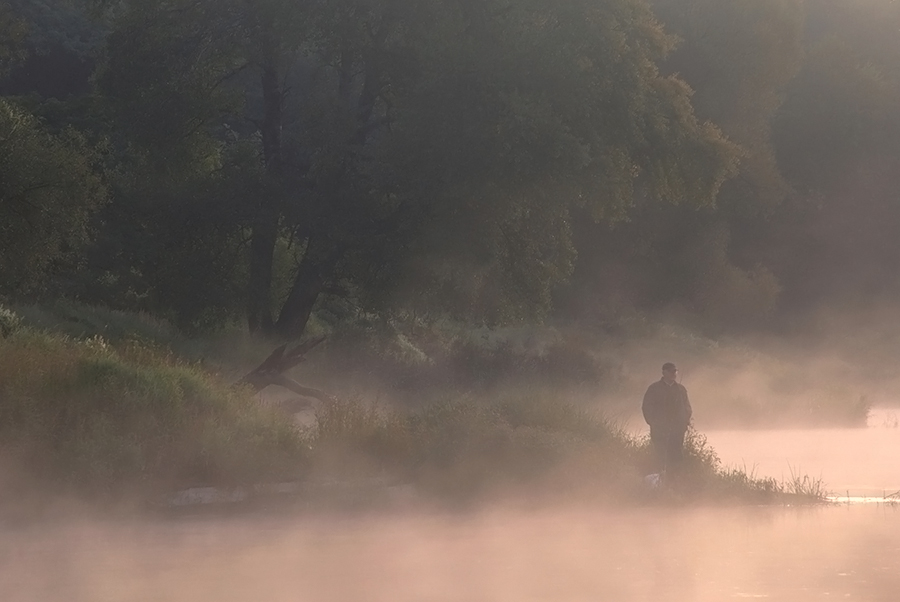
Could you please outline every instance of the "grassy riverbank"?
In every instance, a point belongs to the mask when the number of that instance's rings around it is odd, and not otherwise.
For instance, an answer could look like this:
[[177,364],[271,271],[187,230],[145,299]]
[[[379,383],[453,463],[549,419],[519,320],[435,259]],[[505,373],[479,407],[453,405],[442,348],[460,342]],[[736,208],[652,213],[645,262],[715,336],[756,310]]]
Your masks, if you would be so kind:
[[[15,496],[24,489],[90,496],[152,495],[192,486],[228,486],[307,480],[348,482],[376,478],[388,483],[410,484],[424,499],[467,500],[506,495],[584,495],[612,501],[666,497],[777,501],[789,494],[813,501],[821,494],[808,482],[780,483],[723,467],[700,434],[689,436],[686,470],[679,486],[669,491],[649,491],[642,478],[650,469],[649,442],[629,436],[587,406],[539,390],[495,392],[488,396],[448,392],[442,400],[436,393],[419,405],[394,404],[347,396],[309,411],[305,424],[280,408],[260,403],[251,393],[228,386],[233,380],[211,368],[217,361],[201,361],[175,349],[209,349],[209,342],[182,340],[167,342],[165,325],[138,316],[108,315],[105,337],[93,332],[74,332],[75,321],[41,329],[9,314],[0,341],[0,465],[4,493]],[[237,353],[238,345],[230,345],[222,356]],[[246,353],[261,347],[245,342]]]

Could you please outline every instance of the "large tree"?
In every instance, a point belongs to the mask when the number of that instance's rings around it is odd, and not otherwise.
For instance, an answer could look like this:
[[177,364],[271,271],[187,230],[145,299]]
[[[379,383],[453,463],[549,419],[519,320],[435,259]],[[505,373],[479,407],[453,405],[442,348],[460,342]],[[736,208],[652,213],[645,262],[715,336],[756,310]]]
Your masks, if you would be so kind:
[[627,221],[611,229],[602,224],[579,223],[578,237],[579,261],[572,288],[566,296],[569,311],[577,314],[605,312],[617,304],[635,305],[647,310],[674,309],[708,326],[760,325],[774,310],[780,286],[766,264],[771,263],[764,240],[774,215],[789,190],[777,164],[772,142],[772,124],[786,89],[799,68],[802,59],[803,11],[799,0],[735,0],[727,3],[707,0],[651,0],[651,6],[668,31],[678,36],[678,44],[662,64],[665,72],[678,74],[693,89],[692,102],[699,117],[715,122],[729,139],[739,146],[740,160],[736,175],[723,185],[714,207],[691,205],[674,207],[642,201]]
[[[735,166],[736,150],[713,126],[694,117],[688,87],[676,77],[660,75],[657,64],[673,46],[646,6],[637,0],[477,1],[325,0],[305,3],[157,0],[116,5],[105,65],[98,81],[147,173],[177,185],[179,170],[206,171],[212,180],[237,173],[225,196],[201,204],[209,219],[248,233],[247,314],[251,328],[299,335],[322,294],[354,294],[365,303],[437,306],[500,321],[545,311],[551,286],[568,276],[572,263],[571,212],[576,208],[595,220],[623,217],[636,197],[700,206],[710,204]],[[255,157],[233,149],[255,149]]]
[[900,65],[900,5],[889,0],[865,0],[851,4],[826,0],[808,5],[807,35],[808,53],[802,70],[792,83],[776,123],[776,141],[780,164],[796,191],[782,216],[771,246],[779,253],[779,270],[790,285],[786,294],[792,307],[803,312],[824,302],[867,303],[879,297],[896,298],[900,291],[897,266],[900,261],[900,248],[895,242],[900,223]]
[[[35,13],[41,12],[38,3],[17,0],[0,5],[0,296],[23,296],[39,291],[58,266],[70,267],[79,260],[90,238],[92,215],[106,202],[106,188],[98,170],[99,156],[96,145],[89,144],[81,134],[71,127],[55,127],[39,117],[32,109],[41,99],[2,96],[3,92],[10,92],[16,77],[22,78],[43,41],[57,32],[48,30]],[[19,94],[39,92],[29,87],[17,90]],[[52,12],[51,8],[43,6],[43,12]]]
[[0,77],[5,76],[8,70],[16,63],[21,60],[23,53],[23,44],[27,31],[27,24],[13,11],[11,6],[5,4],[0,6]]

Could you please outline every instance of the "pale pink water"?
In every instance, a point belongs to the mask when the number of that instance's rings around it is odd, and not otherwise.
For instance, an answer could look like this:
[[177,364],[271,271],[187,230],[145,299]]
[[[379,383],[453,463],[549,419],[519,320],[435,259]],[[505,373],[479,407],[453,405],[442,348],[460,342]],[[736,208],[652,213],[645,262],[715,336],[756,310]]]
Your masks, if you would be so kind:
[[0,599],[10,602],[215,601],[319,602],[524,601],[665,601],[710,602],[751,598],[797,602],[832,599],[896,602],[900,591],[900,511],[886,506],[859,505],[818,508],[638,509],[609,512],[587,506],[532,510],[496,508],[463,515],[416,513],[343,517],[318,517],[161,520],[147,523],[89,522],[8,531],[0,541]]
[[779,480],[789,480],[792,475],[806,475],[823,480],[827,489],[840,496],[879,496],[900,492],[900,428],[897,423],[900,411],[893,409],[877,409],[870,414],[869,428],[839,429],[751,430],[711,430],[704,433],[712,446],[726,465],[745,467],[760,476],[771,476]]

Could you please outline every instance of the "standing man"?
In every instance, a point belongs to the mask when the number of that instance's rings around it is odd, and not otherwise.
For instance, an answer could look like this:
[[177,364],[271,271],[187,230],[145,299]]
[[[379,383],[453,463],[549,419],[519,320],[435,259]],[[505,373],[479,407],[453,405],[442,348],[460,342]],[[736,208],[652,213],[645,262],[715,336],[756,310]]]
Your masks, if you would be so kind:
[[692,410],[685,387],[676,382],[678,371],[674,363],[665,363],[662,367],[662,378],[650,385],[643,398],[642,409],[643,415],[650,428],[650,437],[660,472],[677,471],[682,459],[684,439],[692,414]]

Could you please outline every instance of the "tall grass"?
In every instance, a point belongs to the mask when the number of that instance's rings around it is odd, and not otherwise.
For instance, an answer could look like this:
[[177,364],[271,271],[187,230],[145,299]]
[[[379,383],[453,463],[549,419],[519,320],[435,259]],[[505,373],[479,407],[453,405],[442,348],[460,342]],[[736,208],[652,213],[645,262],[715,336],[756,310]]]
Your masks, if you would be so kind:
[[297,475],[303,468],[303,443],[287,417],[261,407],[249,394],[222,385],[196,367],[176,361],[171,356],[135,343],[116,348],[98,336],[83,340],[21,328],[0,340],[0,453],[49,482],[80,488],[109,488],[127,485],[168,486],[214,482],[236,482]]
[[312,436],[314,461],[326,461],[333,472],[358,473],[362,470],[374,470],[385,476],[418,484],[422,490],[435,495],[457,497],[532,483],[549,474],[580,449],[604,444],[612,434],[603,422],[567,403],[548,403],[536,398],[505,399],[498,403],[484,404],[464,397],[430,404],[415,411],[372,406],[360,400],[337,402],[321,406]]
[[318,425],[312,434],[314,463],[327,459],[331,474],[373,474],[416,483],[422,492],[447,500],[500,492],[513,492],[517,495],[550,495],[575,493],[622,500],[657,499],[675,496],[679,499],[724,499],[760,502],[799,501],[824,501],[823,489],[813,490],[814,480],[777,483],[774,479],[758,477],[750,470],[723,466],[703,435],[691,430],[686,438],[684,461],[675,481],[670,481],[662,491],[647,488],[642,477],[653,470],[653,455],[648,437],[629,437],[605,419],[572,403],[537,395],[506,397],[489,404],[463,399],[434,404],[413,412],[374,407],[359,400],[325,405],[318,411]]
[[790,479],[785,481],[782,486],[784,491],[796,497],[817,501],[821,501],[827,499],[831,493],[826,489],[822,479],[803,474],[791,468],[790,473]]

